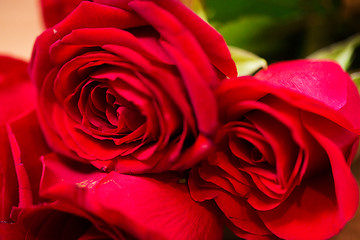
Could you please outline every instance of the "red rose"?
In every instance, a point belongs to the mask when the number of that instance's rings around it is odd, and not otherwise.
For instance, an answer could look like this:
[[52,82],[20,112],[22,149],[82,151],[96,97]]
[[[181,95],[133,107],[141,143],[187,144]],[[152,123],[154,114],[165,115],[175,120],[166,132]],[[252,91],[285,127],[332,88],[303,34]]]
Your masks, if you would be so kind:
[[236,76],[236,69],[223,38],[211,27],[178,1],[174,0],[162,0],[150,1],[144,0],[122,1],[100,0],[95,2],[82,2],[67,18],[41,35],[35,45],[30,69],[32,77],[39,90],[39,114],[42,128],[51,147],[57,152],[81,161],[85,159],[100,169],[116,170],[125,173],[159,172],[166,170],[176,170],[187,169],[199,161],[209,149],[211,136],[217,126],[217,115],[215,99],[212,90],[225,76]]
[[192,171],[189,183],[192,196],[199,201],[214,199],[227,218],[228,225],[238,236],[248,239],[267,239],[277,237],[284,239],[326,239],[338,233],[348,220],[352,218],[358,206],[358,187],[349,167],[357,149],[360,120],[360,99],[356,88],[349,76],[336,63],[323,61],[297,60],[270,65],[268,69],[261,71],[253,77],[243,77],[225,81],[217,90],[217,97],[223,125],[218,132],[216,140],[218,147],[213,155],[198,168]]
[[0,110],[1,114],[0,131],[0,240],[45,239],[131,239],[135,238],[144,239],[220,239],[222,232],[222,226],[210,205],[197,203],[191,199],[187,186],[179,177],[173,174],[158,174],[153,177],[149,176],[145,177],[124,175],[114,172],[106,173],[100,172],[91,165],[84,165],[50,153],[40,128],[35,110],[35,89],[31,84],[26,72],[27,63],[7,57],[0,57]]

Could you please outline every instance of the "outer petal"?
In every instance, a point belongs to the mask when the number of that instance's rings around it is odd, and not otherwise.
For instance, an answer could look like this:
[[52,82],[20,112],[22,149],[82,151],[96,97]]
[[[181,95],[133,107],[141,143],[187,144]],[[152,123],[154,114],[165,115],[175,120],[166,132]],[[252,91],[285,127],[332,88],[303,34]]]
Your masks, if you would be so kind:
[[[208,57],[214,65],[216,67],[226,76],[233,77],[237,77],[237,72],[235,64],[231,57],[229,50],[222,36],[212,27],[207,23],[201,19],[183,4],[177,0],[152,0],[156,5],[170,12],[175,18],[180,19],[182,23],[196,38],[206,53]],[[132,10],[128,5],[132,2],[140,2],[144,0],[93,0],[95,2],[128,10]]]
[[288,199],[278,207],[272,210],[263,212],[259,212],[259,215],[266,225],[273,233],[281,238],[288,239],[326,239],[332,236],[338,232],[340,228],[337,218],[338,218],[337,211],[336,202],[333,190],[332,179],[331,175],[321,175],[317,178],[314,178],[306,182],[303,182],[302,185],[295,189]]
[[347,104],[343,107],[339,111],[341,115],[343,115],[346,119],[350,121],[350,122],[354,127],[357,131],[358,134],[360,134],[360,113],[359,109],[360,107],[359,102],[360,104],[360,99],[359,92],[353,81],[349,77],[348,81],[348,85]]
[[186,6],[180,3],[180,1],[166,0],[155,0],[156,4],[169,11],[173,14],[176,18],[181,19],[182,22],[197,39],[200,44],[206,53],[212,63],[226,76],[231,77],[237,77],[237,72],[235,64],[231,57],[229,50],[222,36],[213,28],[209,24],[202,20],[195,14],[190,11]]
[[192,197],[197,201],[203,202],[210,199],[214,199],[221,210],[224,214],[225,221],[228,227],[238,236],[245,239],[277,239],[265,226],[264,224],[257,214],[257,213],[244,199],[234,196],[228,192],[225,191],[214,184],[199,178],[198,173],[194,173],[200,169],[195,168],[190,172],[191,176],[189,179],[189,186]]
[[41,4],[44,23],[47,28],[54,26],[56,24],[66,17],[72,10],[76,8],[76,6],[80,4],[83,0],[41,0]]
[[342,70],[340,66],[334,62],[314,60],[296,60],[290,61],[276,63],[269,66],[268,69],[261,71],[255,75],[256,78],[263,81],[270,85],[291,90],[317,101],[333,110],[339,111],[355,128],[360,129],[360,113],[358,104],[360,100],[359,94],[355,85],[348,74]]
[[0,221],[9,222],[10,220],[10,215],[12,207],[18,205],[18,190],[16,173],[9,141],[8,136],[7,130],[5,126],[1,126],[0,129],[0,150],[1,154],[0,163],[0,187],[1,193],[0,200]]
[[135,176],[119,174],[115,172],[105,173],[93,172],[91,168],[80,171],[79,167],[75,168],[64,165],[64,160],[55,155],[48,155],[44,158],[45,168],[42,181],[41,192],[44,197],[60,199],[80,207],[110,224],[125,229],[128,233],[141,239],[219,239],[223,232],[216,216],[210,211],[206,205],[201,205],[193,201],[188,193],[187,186],[178,182],[179,178],[169,174],[159,174],[155,177]]
[[35,112],[32,113],[8,125],[6,132],[1,130],[0,129],[0,134],[1,144],[0,146],[2,151],[0,151],[6,155],[1,155],[0,162],[0,181],[1,185],[0,188],[2,193],[1,202],[1,207],[0,211],[1,221],[10,221],[10,212],[14,206],[26,207],[38,202],[39,201],[38,192],[42,166],[41,167],[40,156],[48,152],[48,149],[39,127]]
[[41,173],[41,163],[38,157],[47,151],[46,143],[44,142],[34,110],[36,101],[35,98],[35,89],[32,85],[27,74],[27,63],[8,57],[1,56],[0,59],[0,195],[0,221],[9,222],[13,220],[10,216],[13,206],[26,206],[38,201],[37,195]]
[[265,81],[274,86],[290,89],[313,99],[317,100],[335,110],[339,110],[346,104],[347,96],[348,75],[342,70],[340,66],[333,62],[304,60],[296,60],[284,62],[276,63],[269,66],[268,69],[260,71],[259,73],[254,76],[258,79]]
[[[137,16],[126,11],[119,9],[95,3],[84,1],[68,16],[58,24],[42,33],[36,40],[30,64],[31,78],[39,87],[47,74],[53,66],[53,64],[49,54],[49,49],[51,45],[75,29],[112,27],[121,29],[125,29],[144,25],[146,23]],[[98,16],[91,18],[87,16]],[[87,22],[82,20],[87,19]]]

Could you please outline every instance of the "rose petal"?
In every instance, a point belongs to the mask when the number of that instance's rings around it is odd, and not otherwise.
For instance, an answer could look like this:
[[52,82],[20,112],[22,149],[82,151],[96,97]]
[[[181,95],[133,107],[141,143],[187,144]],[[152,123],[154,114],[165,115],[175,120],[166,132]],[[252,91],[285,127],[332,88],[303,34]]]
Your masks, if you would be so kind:
[[182,53],[189,61],[193,63],[196,68],[208,83],[214,83],[216,77],[209,60],[200,45],[190,31],[182,25],[180,20],[186,17],[176,18],[173,15],[174,9],[171,9],[171,13],[160,7],[154,2],[148,1],[131,1],[129,4],[139,15],[149,22],[149,24],[155,28],[160,34],[161,39],[165,41]]
[[[31,79],[35,82],[37,86],[41,86],[41,84],[44,80],[47,74],[53,66],[53,63],[50,57],[49,52],[50,46],[55,42],[71,32],[72,30],[92,27],[93,28],[101,28],[105,27],[108,28],[112,27],[122,29],[140,26],[144,25],[144,21],[135,15],[123,10],[87,1],[83,1],[75,10],[60,23],[42,33],[40,37],[37,38],[32,55],[32,59],[30,63],[31,75]],[[89,17],[87,16],[97,16],[95,17]]]
[[331,164],[332,173],[327,172],[303,181],[301,185],[295,189],[288,199],[279,206],[273,210],[259,213],[266,226],[279,237],[287,239],[305,239],[309,238],[318,239],[326,239],[338,233],[344,226],[354,215],[358,206],[359,198],[359,191],[356,180],[351,173],[350,169],[343,154],[334,142],[322,134],[313,124],[308,124],[315,119],[310,114],[303,114],[305,121],[306,127],[325,149]]
[[295,60],[291,61],[281,62],[270,65],[266,70],[262,70],[254,76],[258,79],[264,81],[271,85],[278,87],[289,89],[316,100],[335,110],[338,110],[345,106],[347,98],[348,82],[349,77],[341,68],[338,64],[329,61],[299,60]]
[[42,168],[40,160],[40,156],[49,152],[48,148],[41,131],[39,125],[35,112],[33,112],[7,125],[7,130],[0,128],[1,151],[2,155],[0,163],[0,175],[1,204],[0,213],[1,221],[5,221],[16,220],[14,219],[10,219],[10,213],[13,207],[17,206],[22,207],[27,207],[39,202],[38,191]]
[[186,86],[197,118],[199,130],[205,134],[212,134],[217,124],[216,121],[216,109],[214,109],[215,103],[209,88],[208,83],[212,83],[216,78],[215,73],[211,68],[209,61],[196,41],[192,36],[181,24],[181,23],[166,11],[158,7],[152,2],[135,1],[130,3],[131,8],[132,7],[156,28],[164,39],[163,46],[167,51],[178,67],[181,74],[184,79],[185,86]]
[[[338,133],[336,136],[331,136],[331,132],[327,127],[324,135],[321,131],[321,128],[326,126],[318,127],[317,124],[317,118],[312,114],[308,114],[304,113],[303,116],[305,125],[317,140],[324,148],[328,155],[330,162],[335,186],[335,191],[339,212],[339,218],[340,224],[344,224],[353,217],[358,207],[359,197],[359,189],[356,180],[352,174],[344,153],[348,152],[349,148],[347,145],[353,145],[357,148],[359,140],[357,135],[351,133],[344,129],[342,134]],[[336,129],[334,126],[330,129]],[[337,138],[340,134],[341,138]],[[341,148],[345,145],[345,149]]]
[[40,0],[42,9],[41,7],[44,22],[46,27],[48,28],[56,24],[62,20],[64,18],[83,1],[81,0]]
[[295,189],[286,201],[285,201],[275,209],[262,212],[258,212],[260,217],[268,228],[276,235],[284,239],[326,239],[338,233],[341,228],[339,222],[339,217],[333,187],[333,177],[329,174],[324,174],[307,181],[303,181],[301,185]]
[[252,233],[258,235],[267,235],[271,234],[257,214],[255,210],[251,209],[253,208],[247,204],[246,201],[241,198],[236,198],[228,194],[223,193],[218,196],[215,200],[220,209],[223,211],[226,216],[234,225],[243,230],[249,233]]
[[159,175],[155,178],[126,175],[119,174],[115,172],[105,173],[94,172],[89,169],[81,171],[64,165],[63,160],[54,155],[48,155],[44,158],[45,168],[41,188],[41,192],[44,197],[61,199],[76,205],[93,214],[103,219],[110,224],[118,226],[140,239],[148,238],[165,239],[219,239],[221,235],[221,227],[216,217],[206,206],[198,204],[191,199],[186,186],[177,182],[178,178],[171,175]]
[[165,9],[170,10],[173,15],[178,19],[181,19],[182,23],[194,35],[201,46],[204,50],[210,60],[225,76],[232,77],[236,77],[237,75],[236,65],[232,59],[228,48],[222,36],[212,27],[207,23],[201,19],[183,4],[178,1],[159,0],[155,3]]

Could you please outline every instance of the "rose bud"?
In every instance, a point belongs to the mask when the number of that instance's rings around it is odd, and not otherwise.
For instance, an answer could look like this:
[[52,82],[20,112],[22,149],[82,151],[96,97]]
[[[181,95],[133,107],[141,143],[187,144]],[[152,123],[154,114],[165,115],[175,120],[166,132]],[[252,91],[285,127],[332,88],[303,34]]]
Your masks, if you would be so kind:
[[222,232],[222,225],[219,221],[212,205],[199,203],[192,200],[185,181],[176,174],[157,174],[153,177],[147,176],[132,176],[120,174],[116,172],[104,173],[88,164],[85,165],[50,152],[41,131],[35,110],[36,106],[36,90],[31,83],[27,74],[27,63],[7,57],[0,57],[0,164],[0,240],[11,240],[36,239],[40,240],[55,239],[189,239],[220,239]]
[[94,2],[84,1],[65,19],[39,36],[34,47],[30,70],[31,76],[39,91],[39,113],[41,125],[48,142],[54,151],[80,161],[86,161],[103,170],[115,170],[122,173],[138,173],[188,169],[205,156],[212,145],[211,138],[217,127],[218,119],[215,97],[212,90],[227,76],[236,77],[236,68],[223,38],[209,25],[179,2],[174,0],[166,0],[146,1],[142,0],[112,1],[99,0]]
[[327,239],[338,233],[349,220],[353,217],[358,206],[359,193],[357,183],[350,170],[350,165],[357,151],[360,120],[360,98],[355,85],[347,74],[335,63],[327,61],[297,60],[273,64],[253,77],[243,77],[226,81],[216,90],[222,125],[216,137],[217,148],[208,160],[192,171],[189,183],[192,196],[199,201],[213,199],[224,214],[228,226],[237,235],[246,239]]

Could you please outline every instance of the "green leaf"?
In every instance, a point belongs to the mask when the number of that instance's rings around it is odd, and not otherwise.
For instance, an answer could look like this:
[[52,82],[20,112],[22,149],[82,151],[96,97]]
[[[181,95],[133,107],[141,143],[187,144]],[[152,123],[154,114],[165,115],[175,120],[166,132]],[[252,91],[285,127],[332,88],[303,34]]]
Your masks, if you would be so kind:
[[238,18],[220,25],[210,22],[219,32],[223,36],[227,43],[229,45],[238,47],[254,53],[267,59],[271,59],[272,63],[274,59],[280,59],[289,58],[288,54],[295,55],[298,36],[293,34],[298,28],[297,24],[292,23],[285,21],[281,21],[265,15],[254,15],[252,16],[239,16]]
[[204,0],[205,9],[208,13],[209,19],[212,23],[213,21],[220,22],[226,22],[231,21],[241,16],[250,16],[257,15],[273,17],[283,19],[289,19],[298,18],[303,12],[301,6],[303,1],[299,0],[235,0],[227,0],[223,1],[217,0]]
[[230,46],[229,45],[229,49],[232,57],[236,65],[238,73],[238,76],[249,75],[253,74],[258,70],[261,68],[265,68],[267,67],[267,63],[265,59],[261,58],[254,54],[245,50],[236,47]]
[[344,41],[333,44],[327,47],[321,49],[308,56],[307,58],[312,59],[326,59],[333,60],[337,62],[341,65],[344,70],[347,70],[350,66],[353,59],[354,52],[356,48],[360,46],[360,34],[358,34]]
[[272,29],[276,26],[276,22],[272,19],[266,16],[246,16],[244,17],[240,16],[239,18],[217,27],[217,28],[220,33],[224,38],[229,45],[238,47],[255,53],[261,55],[264,53],[268,53],[273,47],[276,42],[268,36],[268,29]]

